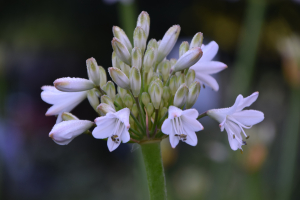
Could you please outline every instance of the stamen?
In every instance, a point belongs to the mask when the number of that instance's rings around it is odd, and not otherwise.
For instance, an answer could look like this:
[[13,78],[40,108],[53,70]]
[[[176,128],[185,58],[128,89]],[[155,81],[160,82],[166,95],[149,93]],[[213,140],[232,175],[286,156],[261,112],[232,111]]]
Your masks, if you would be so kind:
[[250,136],[247,136],[246,139],[249,139]]
[[235,139],[235,134],[233,134],[233,139]]

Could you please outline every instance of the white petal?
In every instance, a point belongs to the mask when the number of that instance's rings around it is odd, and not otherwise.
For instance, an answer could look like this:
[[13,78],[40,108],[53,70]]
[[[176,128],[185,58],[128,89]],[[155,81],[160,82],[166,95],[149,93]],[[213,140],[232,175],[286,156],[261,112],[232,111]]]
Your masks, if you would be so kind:
[[172,148],[174,148],[178,145],[179,141],[179,138],[173,134],[170,134],[169,136],[169,140]]
[[178,117],[182,115],[182,110],[174,106],[170,106],[168,110],[168,119],[173,119],[174,117]]
[[[241,143],[242,139],[241,135],[240,134],[241,131],[239,127],[235,124],[231,122],[225,124],[225,128],[227,132],[228,136],[229,143],[232,150],[243,149],[240,147],[244,144]],[[235,139],[234,137],[233,135],[235,135]]]
[[129,108],[124,108],[115,113],[114,114],[117,118],[123,122],[127,130],[130,128],[129,120],[130,110]]
[[188,129],[195,132],[198,131],[203,130],[203,127],[201,123],[197,120],[193,118],[192,118],[182,115],[181,118],[183,122],[183,127],[186,129]]
[[231,149],[235,151],[238,149],[243,149],[241,147],[242,145],[235,139],[230,135],[228,133],[228,139]]
[[115,125],[115,119],[113,118],[109,118],[105,116],[106,117],[99,117],[95,119],[95,122],[97,126],[93,131],[92,134],[94,137],[95,138],[100,139],[109,138],[112,134],[113,129],[114,131]]
[[227,65],[221,62],[215,61],[209,61],[205,62],[199,62],[192,66],[191,69],[193,69],[196,73],[213,74],[217,73],[227,68]]
[[219,86],[217,82],[212,76],[205,74],[200,73],[196,73],[196,77],[195,79],[200,82],[205,84],[210,87],[214,90],[217,91],[219,90]]
[[90,90],[90,89],[94,88],[94,86],[93,82],[87,79],[79,78],[73,78],[68,77],[64,78],[60,78],[55,80],[54,82],[54,86],[59,90],[66,92],[74,92]]
[[250,106],[251,104],[257,100],[259,93],[260,92],[255,92],[249,96],[245,98],[243,98],[243,99],[239,104],[237,108],[237,111],[239,111],[246,107]]
[[110,136],[107,141],[107,145],[110,152],[114,151],[120,144],[121,142],[120,141],[117,143],[112,140]]
[[165,120],[162,125],[161,131],[165,134],[167,135],[172,134],[172,119],[168,119],[170,118],[166,119]]
[[196,146],[198,142],[197,136],[196,136],[195,132],[191,131],[188,131],[187,133],[186,131],[187,137],[185,141],[186,143],[192,146]]
[[244,125],[248,126],[252,126],[258,123],[259,123],[264,120],[264,113],[263,113],[259,111],[253,110],[246,110],[238,112],[237,112],[231,115],[233,117],[239,122],[243,124]]
[[214,58],[217,53],[219,48],[218,44],[214,41],[211,41],[210,43],[206,45],[202,48],[203,54],[203,55],[199,61],[199,62],[210,61]]
[[243,96],[242,95],[238,95],[238,97],[237,97],[235,102],[233,106],[228,109],[228,115],[230,115],[237,111],[238,108],[240,104],[243,100]]
[[222,123],[228,114],[228,113],[230,109],[231,108],[224,108],[220,109],[214,109],[207,111],[207,115],[212,118],[219,122],[220,123]]
[[121,139],[123,143],[127,143],[130,139],[130,135],[127,129],[124,127],[123,131],[121,135]]
[[196,119],[199,115],[198,111],[195,109],[188,109],[183,111],[182,110],[182,115],[184,115],[190,118]]
[[54,125],[54,126],[50,132],[49,135],[56,143],[62,145],[66,145],[72,141],[75,137],[81,134],[85,131],[92,127],[93,123],[93,122],[86,120],[72,120],[68,121],[64,121],[60,123]]

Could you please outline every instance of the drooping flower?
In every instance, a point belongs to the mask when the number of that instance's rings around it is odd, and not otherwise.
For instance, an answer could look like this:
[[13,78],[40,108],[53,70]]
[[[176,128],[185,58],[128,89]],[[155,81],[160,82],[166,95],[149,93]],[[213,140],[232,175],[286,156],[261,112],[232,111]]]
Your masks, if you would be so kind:
[[212,60],[215,56],[217,53],[219,48],[218,44],[214,41],[213,41],[206,45],[202,44],[201,48],[203,52],[203,54],[199,61],[190,68],[191,69],[195,70],[196,76],[195,80],[196,80],[201,83],[202,86],[204,84],[212,88],[213,90],[218,91],[219,87],[218,83],[217,82],[210,74],[214,74],[219,72],[227,68],[227,65],[221,62],[217,61],[212,61]]
[[170,145],[171,143],[172,149],[176,147],[180,140],[192,146],[196,146],[198,141],[195,132],[202,130],[203,130],[203,126],[202,125],[197,119],[198,115],[199,115],[197,110],[193,109],[182,110],[174,106],[170,106],[168,110],[168,117],[164,122],[161,129],[163,133],[169,135]]
[[245,98],[244,99],[242,95],[238,95],[238,96],[233,106],[228,108],[216,109],[208,110],[207,115],[219,122],[221,131],[225,129],[228,135],[228,139],[230,144],[230,146],[233,150],[242,149],[242,145],[244,145],[247,143],[243,139],[241,133],[242,131],[247,140],[248,137],[243,129],[243,128],[250,129],[254,125],[264,120],[264,115],[262,112],[255,110],[242,110],[246,107],[250,106],[254,102],[255,102],[258,97],[259,93],[255,91],[253,94]]
[[64,112],[69,112],[87,97],[87,91],[77,92],[63,92],[58,90],[53,86],[43,86],[42,89],[41,97],[43,101],[52,105],[48,110],[46,113],[46,116],[57,115],[58,115],[57,121],[56,123],[62,122],[61,118],[61,114]]
[[86,120],[72,120],[68,121],[65,121],[55,124],[51,131],[50,130],[49,137],[51,137],[52,138],[54,142],[60,145],[66,145],[70,143],[73,139],[87,130],[92,127],[94,123],[90,121]]
[[127,107],[123,109],[118,111],[119,112],[111,113],[107,113],[106,116],[99,117],[95,119],[95,122],[97,126],[93,131],[92,133],[95,138],[100,139],[108,138],[107,143],[108,148],[110,152],[114,150],[119,146],[121,142],[126,143],[130,140],[130,135],[128,131],[130,127],[129,120],[130,111]]

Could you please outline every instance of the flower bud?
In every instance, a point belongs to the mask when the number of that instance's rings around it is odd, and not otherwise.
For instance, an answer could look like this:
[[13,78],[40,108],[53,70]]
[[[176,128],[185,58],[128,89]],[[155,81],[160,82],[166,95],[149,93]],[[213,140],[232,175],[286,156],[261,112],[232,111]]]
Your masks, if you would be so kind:
[[174,72],[183,70],[190,67],[196,63],[201,57],[203,53],[200,47],[194,47],[188,51],[183,55],[181,56],[174,66],[172,66],[171,71],[175,71]]
[[130,83],[128,77],[120,70],[116,68],[112,67],[110,67],[109,69],[108,67],[109,73],[112,79],[119,87],[129,90],[130,88]]
[[138,26],[138,27],[135,28],[134,33],[133,39],[134,41],[134,47],[139,47],[141,50],[142,55],[144,52],[145,51],[147,38],[145,32],[142,28]]
[[68,144],[76,137],[92,127],[94,123],[90,121],[86,120],[72,120],[68,121],[64,121],[54,125],[54,126],[50,132],[49,135],[53,140],[56,143],[60,145],[66,145]]
[[105,116],[107,113],[111,113],[112,111],[112,113],[116,112],[114,108],[112,108],[109,104],[103,103],[102,103],[97,107],[97,111],[101,116]]
[[138,114],[138,108],[136,104],[137,103],[134,103],[131,109],[131,111],[136,118]]
[[177,88],[179,88],[182,84],[186,83],[186,78],[184,74],[182,73],[180,73],[178,77],[177,75]]
[[195,78],[195,71],[193,69],[189,69],[187,74],[186,77],[186,82],[188,87],[194,82]]
[[158,44],[156,40],[157,39],[152,39],[148,42],[147,49],[151,48],[155,48],[153,49],[156,50],[158,49]]
[[129,52],[131,52],[132,48],[132,45],[126,34],[122,29],[117,26],[113,26],[113,33],[114,37],[118,38],[121,42],[125,45]]
[[128,92],[127,91],[127,90],[120,87],[117,88],[118,92],[118,93],[122,99],[123,99]]
[[65,121],[75,120],[79,120],[79,118],[78,118],[74,115],[68,112],[63,112],[62,115],[62,120]]
[[170,58],[171,67],[172,67],[176,64],[177,60],[178,59],[173,58],[171,60]]
[[164,101],[168,102],[171,94],[170,95],[171,92],[169,87],[165,86],[164,85],[163,92],[162,96],[164,100]]
[[170,79],[169,86],[170,90],[172,95],[174,96],[178,88],[177,83],[177,76],[176,75],[172,75]]
[[[122,99],[120,95],[121,94],[117,94],[115,98],[115,102],[120,106],[121,106],[122,109],[124,107]],[[124,89],[123,88],[123,90],[124,90]],[[125,91],[126,91],[126,90],[125,89]]]
[[89,90],[95,87],[92,81],[86,79],[78,78],[73,78],[67,77],[65,78],[60,78],[55,80],[54,83],[55,88],[61,91],[68,92],[76,92]]
[[126,94],[123,101],[126,107],[128,107],[130,110],[132,107],[134,102],[132,101],[134,101],[131,96],[130,94]]
[[146,38],[147,39],[149,34],[150,26],[150,18],[147,12],[143,11],[142,11],[138,17],[137,24],[137,26],[142,28],[144,30]]
[[148,93],[147,92],[143,92],[141,97],[142,101],[145,106],[150,102],[150,97]]
[[165,34],[162,40],[159,45],[158,49],[157,58],[157,63],[160,63],[170,52],[173,48],[177,41],[180,31],[180,27],[179,25],[175,25],[171,27],[170,27],[166,33]]
[[140,70],[142,65],[142,54],[140,48],[136,47],[134,47],[132,51],[132,66],[133,66]]
[[151,47],[149,50],[148,48],[145,54],[143,63],[144,71],[147,72],[151,69],[149,68],[152,68],[154,64],[155,55],[154,48]]
[[114,104],[112,100],[109,96],[105,95],[101,96],[101,103],[104,103],[110,105],[114,110],[115,108]]
[[194,48],[195,47],[199,47],[201,48],[203,40],[203,34],[201,32],[197,32],[199,33],[196,33],[191,42],[190,49]]
[[156,82],[154,83],[149,87],[148,92],[150,94],[151,100],[155,109],[159,109],[160,104],[161,100],[162,92],[162,88],[160,89],[159,83],[158,85]]
[[189,90],[187,86],[185,85],[187,84],[182,84],[178,89],[174,97],[174,106],[178,107],[179,108],[183,107],[185,105],[188,95]]
[[154,68],[149,68],[151,69],[147,72],[149,73],[145,73],[143,74],[147,76],[143,79],[146,81],[144,81],[148,86],[152,80],[153,74],[154,76],[153,69]]
[[118,39],[115,36],[112,41],[112,45],[113,49],[116,53],[117,57],[122,61],[129,65],[131,64],[131,57],[129,52],[125,45]]
[[140,73],[138,69],[134,67],[132,67],[130,73],[130,84],[131,90],[133,94],[134,97],[138,97],[140,93],[141,85],[141,77]]
[[109,81],[107,83],[103,88],[103,89],[106,93],[108,97],[109,96],[110,97],[112,101],[114,101],[116,94],[115,86],[113,82]]
[[161,110],[164,106],[164,102],[163,99],[160,103],[159,109],[160,108]]
[[100,87],[103,87],[107,82],[107,77],[105,69],[101,66],[97,66],[99,67],[100,77]]
[[120,64],[120,69],[123,73],[124,71],[124,74],[128,77],[129,77],[131,68],[130,67],[130,66],[121,61]]
[[188,109],[192,107],[195,103],[197,100],[200,93],[201,86],[199,82],[196,81],[192,83],[189,88],[189,91],[186,104],[186,109]]
[[94,58],[90,58],[86,60],[87,70],[89,79],[92,81],[93,81],[94,85],[98,86],[100,83],[100,71],[96,61]]
[[95,88],[91,90],[88,90],[87,93],[87,97],[90,104],[94,109],[95,111],[97,107],[99,104],[100,104],[98,96],[96,94],[96,90]]
[[147,105],[145,106],[147,111],[148,117],[152,117],[150,116],[152,115],[154,111],[154,107],[152,103],[147,103],[149,104],[145,104]]
[[120,62],[117,56],[116,55],[115,51],[113,51],[112,56],[112,67],[119,68],[120,70],[119,62]]
[[170,61],[166,60],[162,62],[164,63],[163,64],[161,68],[161,72],[163,81],[166,82],[170,75],[169,73],[171,68],[171,64]]
[[159,119],[161,119],[168,111],[169,110],[165,107],[161,108],[163,109],[160,109],[159,115]]
[[182,42],[179,48],[179,58],[189,50],[189,43],[187,41],[183,41],[185,42]]

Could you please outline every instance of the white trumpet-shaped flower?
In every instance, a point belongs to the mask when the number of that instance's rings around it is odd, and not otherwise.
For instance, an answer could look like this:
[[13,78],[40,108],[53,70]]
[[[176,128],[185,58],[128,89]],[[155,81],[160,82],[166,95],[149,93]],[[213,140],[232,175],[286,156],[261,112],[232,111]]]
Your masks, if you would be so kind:
[[92,127],[94,123],[90,121],[86,120],[71,120],[69,121],[64,121],[54,125],[54,126],[50,132],[49,135],[53,140],[56,143],[60,145],[66,145],[70,143],[73,139],[87,130]]
[[41,96],[42,100],[46,102],[47,103],[54,105],[50,107],[46,113],[46,116],[57,115],[58,115],[57,122],[58,124],[61,120],[62,122],[61,115],[64,112],[69,112],[87,97],[87,91],[77,92],[63,92],[58,90],[53,86],[43,86]]
[[246,107],[250,106],[254,102],[255,102],[258,97],[259,93],[255,91],[253,94],[245,98],[244,99],[242,95],[238,95],[238,96],[233,106],[228,108],[216,109],[208,110],[207,115],[219,122],[221,131],[226,130],[228,135],[228,139],[232,150],[242,149],[241,147],[246,144],[242,137],[241,133],[242,131],[247,140],[248,137],[243,129],[243,128],[250,129],[254,125],[264,120],[264,115],[262,112],[254,110],[242,110]]
[[95,122],[97,126],[93,131],[92,133],[95,138],[100,139],[108,138],[107,143],[108,148],[110,152],[114,150],[119,146],[121,142],[126,143],[130,140],[130,135],[128,131],[130,127],[129,120],[130,111],[128,107],[123,109],[118,111],[119,112],[111,113],[107,113],[106,116],[99,117],[95,119]]
[[194,70],[195,70],[196,75],[195,79],[203,85],[204,84],[210,87],[214,90],[217,91],[219,90],[219,86],[217,82],[210,74],[214,74],[219,72],[227,68],[227,65],[221,62],[217,61],[212,61],[212,60],[215,56],[217,53],[219,48],[218,44],[214,41],[213,41],[206,45],[202,45],[201,48],[203,52],[203,54],[199,61],[190,68]]
[[169,135],[170,145],[171,143],[172,149],[176,147],[180,140],[192,146],[196,146],[198,141],[197,137],[195,133],[196,132],[204,129],[203,128],[202,124],[197,120],[198,115],[199,115],[197,110],[193,109],[182,110],[174,106],[170,106],[168,112],[168,117],[164,122],[161,129],[163,133]]

